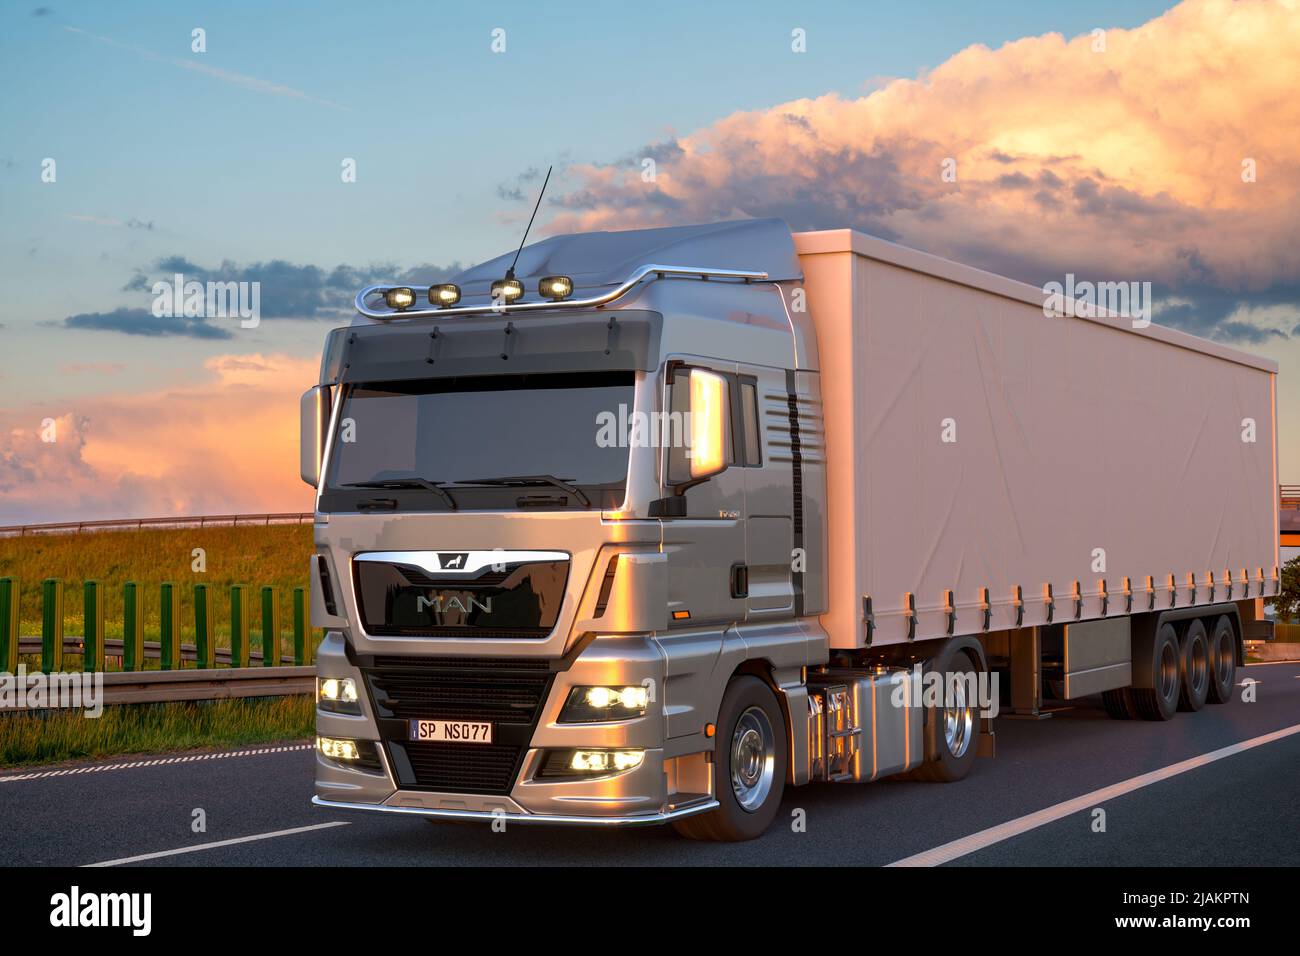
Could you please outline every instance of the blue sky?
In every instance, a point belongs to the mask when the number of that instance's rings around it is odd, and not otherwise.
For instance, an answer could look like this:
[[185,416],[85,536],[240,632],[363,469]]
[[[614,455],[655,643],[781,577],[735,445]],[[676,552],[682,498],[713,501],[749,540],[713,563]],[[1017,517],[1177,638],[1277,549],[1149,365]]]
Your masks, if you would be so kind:
[[[1300,266],[1282,231],[1294,231],[1298,145],[1284,143],[1296,84],[1292,22],[1265,0],[1241,30],[1242,14],[1192,0],[1149,29],[1172,2],[653,3],[607,2],[146,3],[52,1],[0,7],[0,335],[0,433],[68,415],[85,447],[62,467],[87,471],[90,486],[132,487],[79,509],[97,515],[252,507],[236,494],[175,496],[153,507],[180,479],[128,442],[133,420],[169,448],[176,438],[149,409],[205,383],[218,407],[232,394],[264,395],[280,369],[308,370],[329,326],[347,323],[354,289],[413,269],[481,261],[516,244],[544,168],[557,166],[538,232],[559,215],[612,228],[642,225],[662,210],[603,174],[633,172],[647,148],[699,134],[678,157],[674,222],[782,214],[799,228],[856,227],[1022,278],[1138,263],[1175,305],[1161,320],[1270,355],[1284,364],[1278,392],[1284,409],[1299,405]],[[118,310],[148,308],[150,283],[176,266],[195,278],[213,270],[263,280],[262,326],[209,337],[97,330]],[[28,491],[15,512],[70,517],[86,493],[69,488],[64,505],[46,500],[30,455],[0,443],[0,491],[11,478]],[[969,165],[964,196],[949,195],[923,174],[951,145]],[[1078,61],[1080,47],[1042,36],[1085,37],[1097,26],[1114,32],[1114,56]],[[1266,192],[1241,191],[1236,168],[1242,155],[1259,155]],[[803,149],[817,168],[804,178],[770,171]],[[778,105],[829,94],[842,98],[793,116]],[[1213,78],[1198,56],[1236,56],[1231,73]],[[723,190],[707,185],[714,142],[728,174]],[[1300,442],[1283,447],[1283,477],[1300,465]],[[806,30],[807,53],[791,56],[791,30]],[[345,158],[357,161],[357,182],[340,181]],[[41,182],[44,159],[57,162],[57,182]],[[191,52],[193,29],[205,30],[206,53]],[[1270,42],[1290,51],[1272,71]],[[505,29],[505,53],[491,50],[495,28]],[[1128,234],[1130,247],[1103,248],[1103,240]],[[1050,214],[1036,240],[1036,201]]]
[[[119,289],[135,269],[160,256],[181,255],[201,264],[281,258],[302,264],[438,263],[487,257],[511,245],[521,204],[501,200],[497,190],[525,169],[556,163],[618,160],[673,133],[684,133],[734,111],[832,91],[859,96],[881,77],[913,76],[974,42],[992,44],[1054,30],[1073,36],[1099,25],[1133,26],[1164,9],[1161,3],[1091,3],[1086,10],[1044,3],[768,3],[764,4],[636,3],[58,3],[47,8],[9,4],[0,15],[0,80],[8,92],[0,103],[0,267],[7,293],[0,321],[17,325],[127,303]],[[291,88],[308,98],[269,93],[171,63],[182,61]],[[808,30],[809,56],[785,56],[795,26]],[[40,183],[40,162],[47,156],[58,160],[58,184]],[[339,173],[344,156],[358,161],[358,182],[342,185]],[[506,28],[507,52],[498,56],[488,49],[493,27]],[[207,53],[190,52],[191,29],[206,29]]]

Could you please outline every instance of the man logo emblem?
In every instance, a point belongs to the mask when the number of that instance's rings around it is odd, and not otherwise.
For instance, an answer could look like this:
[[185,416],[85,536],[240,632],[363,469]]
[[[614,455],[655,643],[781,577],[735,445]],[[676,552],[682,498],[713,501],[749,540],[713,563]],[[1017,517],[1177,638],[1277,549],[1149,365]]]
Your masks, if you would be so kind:
[[467,557],[467,553],[462,552],[458,553],[439,553],[438,556],[440,569],[445,570],[464,570]]

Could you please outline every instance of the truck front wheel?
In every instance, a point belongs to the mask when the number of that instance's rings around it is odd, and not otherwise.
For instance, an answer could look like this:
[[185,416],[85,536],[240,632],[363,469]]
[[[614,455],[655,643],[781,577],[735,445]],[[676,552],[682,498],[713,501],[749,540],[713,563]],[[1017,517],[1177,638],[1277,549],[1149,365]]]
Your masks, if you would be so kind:
[[754,839],[766,831],[779,811],[787,770],[786,728],[779,703],[767,685],[757,677],[741,676],[731,680],[723,697],[718,719],[712,768],[714,793],[719,806],[712,811],[673,822],[676,832],[691,839],[734,842]]

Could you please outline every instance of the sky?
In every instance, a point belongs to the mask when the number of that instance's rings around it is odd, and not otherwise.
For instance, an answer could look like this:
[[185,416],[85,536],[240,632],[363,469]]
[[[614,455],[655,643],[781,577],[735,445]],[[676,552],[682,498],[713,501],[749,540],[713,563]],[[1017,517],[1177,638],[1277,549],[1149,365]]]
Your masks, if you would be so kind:
[[[348,321],[358,287],[395,278],[422,283],[515,246],[546,167],[556,168],[535,229],[543,234],[779,215],[797,229],[851,227],[1037,284],[1065,276],[1150,281],[1157,294],[1156,320],[1278,360],[1282,480],[1300,483],[1300,360],[1300,8],[1291,0],[1054,3],[655,3],[498,3],[6,3],[0,16],[0,523],[310,509],[310,490],[296,478],[297,396],[313,382],[325,332]],[[153,319],[151,285],[174,274],[260,281],[262,322],[254,329],[226,319]],[[41,440],[49,418],[57,440]]]

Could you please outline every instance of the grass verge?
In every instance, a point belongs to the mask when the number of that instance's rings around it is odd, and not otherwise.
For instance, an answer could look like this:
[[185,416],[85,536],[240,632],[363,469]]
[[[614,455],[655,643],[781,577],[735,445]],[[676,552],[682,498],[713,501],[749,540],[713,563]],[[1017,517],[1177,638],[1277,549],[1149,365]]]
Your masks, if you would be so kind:
[[88,719],[80,711],[54,710],[31,713],[0,714],[0,769],[136,753],[161,753],[201,748],[222,748],[285,740],[305,740],[314,737],[314,702],[310,694],[283,697],[114,706],[105,707],[100,718]]

